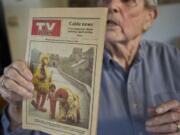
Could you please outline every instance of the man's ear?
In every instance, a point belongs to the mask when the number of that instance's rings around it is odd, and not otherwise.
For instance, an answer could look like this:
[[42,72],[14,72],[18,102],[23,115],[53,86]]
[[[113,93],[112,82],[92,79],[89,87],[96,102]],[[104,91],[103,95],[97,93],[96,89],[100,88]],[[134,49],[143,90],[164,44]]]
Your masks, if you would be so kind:
[[145,20],[144,27],[144,31],[147,31],[152,25],[155,19],[157,18],[158,14],[158,13],[157,9],[153,9],[155,8],[151,9],[147,9],[146,11]]

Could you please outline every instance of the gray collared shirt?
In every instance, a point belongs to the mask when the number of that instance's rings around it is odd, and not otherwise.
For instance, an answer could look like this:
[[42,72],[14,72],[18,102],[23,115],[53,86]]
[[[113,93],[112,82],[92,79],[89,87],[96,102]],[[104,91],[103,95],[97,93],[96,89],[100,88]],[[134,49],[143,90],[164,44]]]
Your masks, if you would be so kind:
[[[149,135],[145,130],[145,122],[149,117],[148,113],[147,111],[148,107],[153,107],[158,105],[169,100],[174,99],[180,100],[180,52],[176,49],[158,42],[148,41],[143,40],[141,43],[140,49],[137,56],[132,65],[129,71],[125,71],[122,67],[112,60],[108,52],[105,49],[104,55],[103,68],[102,72],[101,95],[100,102],[99,119],[97,135]],[[4,126],[5,135],[47,135],[44,133],[19,129],[11,134],[8,130],[8,120],[5,114],[2,118],[3,128]]]

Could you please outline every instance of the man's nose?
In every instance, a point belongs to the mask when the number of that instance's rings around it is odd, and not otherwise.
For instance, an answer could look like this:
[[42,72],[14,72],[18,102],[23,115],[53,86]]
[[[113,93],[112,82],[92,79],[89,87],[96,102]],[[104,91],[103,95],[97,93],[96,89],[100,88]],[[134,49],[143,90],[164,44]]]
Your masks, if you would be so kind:
[[114,2],[114,0],[111,0],[111,2],[109,2],[107,8],[108,6],[108,12],[113,13],[118,13],[119,12],[119,8],[120,8],[117,3],[118,2]]

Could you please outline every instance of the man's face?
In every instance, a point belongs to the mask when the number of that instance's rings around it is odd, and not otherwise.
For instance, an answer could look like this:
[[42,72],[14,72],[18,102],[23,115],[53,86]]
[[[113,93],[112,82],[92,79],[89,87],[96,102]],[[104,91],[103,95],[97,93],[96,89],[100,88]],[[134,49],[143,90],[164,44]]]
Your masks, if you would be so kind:
[[144,30],[144,26],[147,25],[147,18],[146,20],[149,11],[144,7],[144,0],[103,0],[103,6],[109,7],[108,8],[108,17],[107,21],[106,38],[106,43],[116,44],[117,42],[121,43],[125,43],[129,41],[134,39],[142,34]]

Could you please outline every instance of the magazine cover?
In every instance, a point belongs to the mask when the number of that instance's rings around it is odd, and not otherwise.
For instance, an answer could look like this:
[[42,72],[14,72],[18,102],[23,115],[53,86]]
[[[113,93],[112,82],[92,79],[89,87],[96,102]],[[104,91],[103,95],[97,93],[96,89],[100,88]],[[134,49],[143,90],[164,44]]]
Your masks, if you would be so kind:
[[107,8],[50,8],[48,9],[32,9],[30,13],[30,17],[28,38],[26,54],[26,61],[33,74],[33,83],[35,87],[32,99],[24,100],[23,103],[23,128],[37,130],[55,135],[96,135],[100,89],[101,70],[104,46],[104,40],[107,12]]

